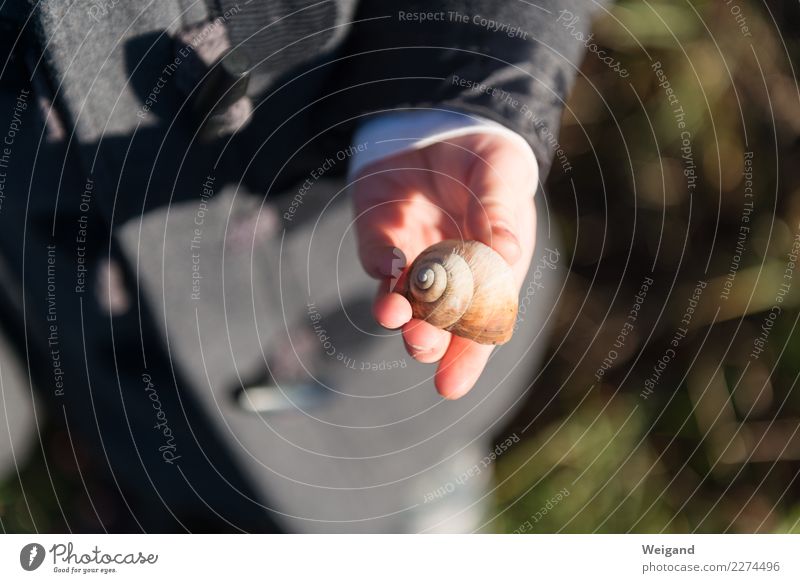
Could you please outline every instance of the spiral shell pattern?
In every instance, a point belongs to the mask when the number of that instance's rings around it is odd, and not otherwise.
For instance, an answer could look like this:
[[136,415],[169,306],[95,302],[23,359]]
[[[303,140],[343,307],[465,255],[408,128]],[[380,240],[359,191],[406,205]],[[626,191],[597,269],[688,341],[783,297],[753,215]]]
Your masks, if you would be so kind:
[[406,286],[406,296],[411,303],[414,318],[425,320],[435,326],[483,344],[501,344],[507,342],[512,335],[517,312],[517,295],[512,272],[501,256],[484,244],[474,241],[446,240],[431,246],[420,254],[409,270]]

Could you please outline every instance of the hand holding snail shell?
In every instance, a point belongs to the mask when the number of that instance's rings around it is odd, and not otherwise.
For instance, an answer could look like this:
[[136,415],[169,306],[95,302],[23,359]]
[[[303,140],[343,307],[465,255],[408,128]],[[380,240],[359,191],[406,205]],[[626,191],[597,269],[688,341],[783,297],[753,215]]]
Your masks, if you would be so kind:
[[[536,238],[536,216],[532,194],[538,183],[538,165],[531,148],[509,134],[478,131],[440,141],[418,149],[409,149],[373,163],[356,172],[352,187],[359,258],[367,273],[381,282],[372,310],[377,322],[389,330],[400,330],[405,348],[417,362],[435,365],[434,382],[440,394],[447,399],[461,398],[476,384],[492,353],[493,343],[507,340],[516,322],[514,314],[518,294],[529,268]],[[412,273],[399,253],[399,249],[421,262],[430,256],[423,249],[434,242],[463,238],[489,244],[510,267],[513,277],[512,292],[484,292],[483,273],[497,273],[490,268],[473,270],[472,299],[462,303],[483,306],[477,319],[470,308],[452,321],[439,322],[440,311],[417,298],[426,287],[435,287],[430,273]],[[464,255],[469,266],[469,243],[451,241],[438,246],[451,246],[443,253]],[[508,273],[504,265],[490,260],[503,273]],[[434,277],[438,268],[428,265]],[[495,309],[505,303],[508,311]],[[490,285],[490,290],[503,287]]]
[[517,314],[517,293],[511,268],[497,252],[480,242],[472,241],[444,240],[424,250],[411,265],[405,285],[405,295],[412,305],[413,317],[424,320],[437,327],[481,344],[505,344],[512,336]]

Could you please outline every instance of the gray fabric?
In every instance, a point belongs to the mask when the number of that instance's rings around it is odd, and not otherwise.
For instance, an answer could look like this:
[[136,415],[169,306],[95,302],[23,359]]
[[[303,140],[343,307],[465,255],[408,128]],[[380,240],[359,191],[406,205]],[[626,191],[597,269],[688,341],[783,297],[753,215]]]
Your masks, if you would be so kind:
[[316,0],[276,0],[251,2],[245,5],[237,0],[218,0],[218,15],[231,15],[226,18],[231,44],[239,49],[258,70],[262,78],[259,84],[261,88],[292,68],[316,56],[332,51],[348,34],[359,0],[343,0],[323,2]]
[[[233,12],[225,20],[240,48],[258,66],[252,88],[264,95],[279,84],[291,81],[291,100],[270,99],[256,123],[270,129],[297,112],[298,96],[304,105],[322,97],[319,114],[323,128],[334,127],[339,148],[350,138],[356,117],[389,108],[447,106],[487,116],[514,129],[529,139],[545,176],[553,154],[550,136],[557,136],[560,113],[585,47],[556,19],[565,8],[579,17],[574,29],[587,34],[592,12],[599,3],[580,0],[540,0],[536,4],[479,0],[406,1],[400,6],[345,0],[329,2],[283,1],[222,5]],[[41,42],[47,43],[46,60],[79,140],[91,145],[105,138],[131,134],[136,127],[156,124],[157,116],[140,117],[136,115],[162,69],[173,59],[170,35],[179,27],[197,23],[201,0],[143,0],[117,3],[98,20],[87,17],[94,0],[42,0],[35,11]],[[519,25],[526,37],[513,39],[483,26],[445,22],[414,25],[398,22],[397,10],[422,12],[437,11],[477,15],[501,23]],[[93,152],[85,153],[87,164],[111,192],[119,169],[114,157],[97,166]],[[509,93],[510,100],[498,99],[451,82],[453,74]],[[254,131],[248,143],[260,145],[266,135]],[[309,46],[291,44],[291,38],[311,37]],[[320,67],[309,79],[296,79],[310,67]],[[172,107],[177,110],[185,96],[173,97]],[[372,80],[393,78],[398,81],[374,84]],[[269,154],[276,157],[285,150],[274,148]],[[420,51],[419,46],[447,47]],[[278,41],[283,41],[285,49],[276,51]],[[302,126],[291,133],[312,131]],[[359,24],[347,24],[352,14]],[[514,98],[529,109],[512,104]],[[164,101],[172,94],[165,90]]]
[[[64,100],[78,139],[86,143],[98,142],[104,136],[129,135],[142,120],[137,115],[141,102],[130,86],[131,70],[131,57],[125,52],[129,40],[151,34],[159,35],[157,41],[145,50],[162,51],[171,47],[170,34],[183,25],[186,14],[196,14],[193,10],[185,8],[177,1],[144,0],[135,2],[119,2],[104,14],[92,19],[90,12],[98,3],[92,0],[55,0],[38,2],[36,12],[41,39],[48,45],[45,57],[50,75],[56,80],[59,88],[57,98]],[[205,4],[200,0],[191,3],[200,6]]]

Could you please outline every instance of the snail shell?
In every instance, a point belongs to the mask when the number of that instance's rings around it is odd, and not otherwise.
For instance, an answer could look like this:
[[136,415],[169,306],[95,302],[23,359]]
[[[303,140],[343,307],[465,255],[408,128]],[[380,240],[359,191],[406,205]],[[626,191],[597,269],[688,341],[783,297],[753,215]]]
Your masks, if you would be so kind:
[[413,317],[424,320],[437,327],[482,344],[504,344],[512,337],[517,312],[517,294],[511,269],[502,257],[491,248],[477,241],[445,240],[430,247],[421,253],[411,265],[405,287],[405,294],[412,306]]

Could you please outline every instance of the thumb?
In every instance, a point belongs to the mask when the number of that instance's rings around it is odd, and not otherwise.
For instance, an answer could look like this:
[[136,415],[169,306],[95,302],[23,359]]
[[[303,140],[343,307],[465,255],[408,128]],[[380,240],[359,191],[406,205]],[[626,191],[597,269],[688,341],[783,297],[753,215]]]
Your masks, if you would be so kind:
[[516,141],[502,140],[495,149],[476,162],[470,182],[471,198],[467,213],[467,226],[472,237],[491,247],[501,255],[512,266],[522,255],[518,217],[521,210],[528,204],[535,191],[538,180],[538,165],[532,150],[525,143],[523,148]]

